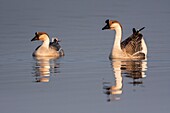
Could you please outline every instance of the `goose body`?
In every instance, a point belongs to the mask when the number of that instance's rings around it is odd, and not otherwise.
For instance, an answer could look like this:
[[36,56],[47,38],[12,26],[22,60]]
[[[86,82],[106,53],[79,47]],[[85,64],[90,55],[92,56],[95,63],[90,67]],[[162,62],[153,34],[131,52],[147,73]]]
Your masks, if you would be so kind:
[[64,56],[64,52],[62,48],[61,47],[58,42],[59,42],[58,39],[54,39],[53,42],[50,42],[50,39],[48,34],[44,32],[37,32],[36,31],[35,36],[31,41],[34,41],[38,40],[42,41],[42,44],[36,48],[32,55],[36,57],[57,57]]
[[133,28],[133,34],[123,41],[121,43],[122,37],[122,27],[120,23],[118,21],[114,20],[107,20],[106,21],[105,20],[106,26],[103,27],[102,30],[108,29],[113,30],[115,30],[115,38],[113,46],[111,52],[109,56],[110,59],[146,59],[147,57],[147,47],[142,34],[139,32],[144,29],[144,27],[139,30],[135,30],[137,29]]

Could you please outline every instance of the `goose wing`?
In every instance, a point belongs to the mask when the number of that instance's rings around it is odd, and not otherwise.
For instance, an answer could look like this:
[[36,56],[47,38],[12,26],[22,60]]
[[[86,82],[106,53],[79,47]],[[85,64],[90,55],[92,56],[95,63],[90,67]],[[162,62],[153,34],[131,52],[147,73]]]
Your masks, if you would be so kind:
[[138,52],[142,50],[143,49],[142,46],[142,41],[143,35],[140,33],[138,32],[141,31],[143,29],[145,28],[143,28],[138,31],[137,32],[135,28],[133,28],[133,34],[125,40],[122,42],[121,43],[121,49],[125,52],[131,55],[133,55]]
[[53,41],[55,42],[50,42],[49,47],[52,49],[56,49],[54,50],[59,51],[61,47],[58,42],[57,42]]
[[54,40],[52,43],[51,41],[49,47],[54,50],[58,51],[60,56],[64,56],[65,55],[64,51],[61,47],[57,40]]

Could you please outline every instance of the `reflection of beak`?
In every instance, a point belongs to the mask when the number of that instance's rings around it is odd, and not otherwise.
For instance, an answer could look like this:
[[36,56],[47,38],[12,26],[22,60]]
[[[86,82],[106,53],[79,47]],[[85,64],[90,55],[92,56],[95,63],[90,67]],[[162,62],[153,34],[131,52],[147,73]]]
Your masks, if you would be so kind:
[[106,26],[103,27],[102,30],[110,29],[109,20],[109,19],[105,21],[106,25]]
[[40,39],[38,38],[40,37],[36,36],[30,41],[35,41]]

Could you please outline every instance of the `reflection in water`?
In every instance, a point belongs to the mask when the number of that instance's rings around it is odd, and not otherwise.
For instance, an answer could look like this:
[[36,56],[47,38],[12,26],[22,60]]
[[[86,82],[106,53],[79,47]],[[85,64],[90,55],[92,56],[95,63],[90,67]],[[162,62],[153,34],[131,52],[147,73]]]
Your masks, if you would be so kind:
[[147,63],[146,61],[136,60],[126,60],[128,61],[122,60],[124,61],[120,60],[113,60],[111,63],[114,73],[115,80],[115,84],[113,85],[112,86],[110,82],[105,82],[103,83],[105,92],[108,96],[108,101],[115,100],[119,100],[120,98],[120,96],[123,92],[123,76],[127,77],[132,78],[132,82],[128,82],[131,84],[136,85],[143,84],[142,79],[146,77],[146,74],[145,74],[147,70]]
[[35,82],[49,82],[50,79],[50,75],[54,75],[55,73],[59,73],[58,70],[59,67],[59,63],[57,63],[57,58],[47,57],[36,57],[34,58],[36,62],[35,63],[33,66],[33,72],[34,70],[33,74],[35,77]]

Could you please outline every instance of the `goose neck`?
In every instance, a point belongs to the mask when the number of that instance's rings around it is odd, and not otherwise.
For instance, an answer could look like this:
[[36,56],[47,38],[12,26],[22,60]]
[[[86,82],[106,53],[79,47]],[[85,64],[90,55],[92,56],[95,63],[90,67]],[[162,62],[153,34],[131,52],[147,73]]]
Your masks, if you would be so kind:
[[47,39],[43,41],[42,46],[42,47],[49,48],[49,45],[50,41],[48,37]]
[[121,41],[122,37],[122,29],[123,28],[119,27],[115,29],[115,35],[114,48],[121,49],[120,46]]

